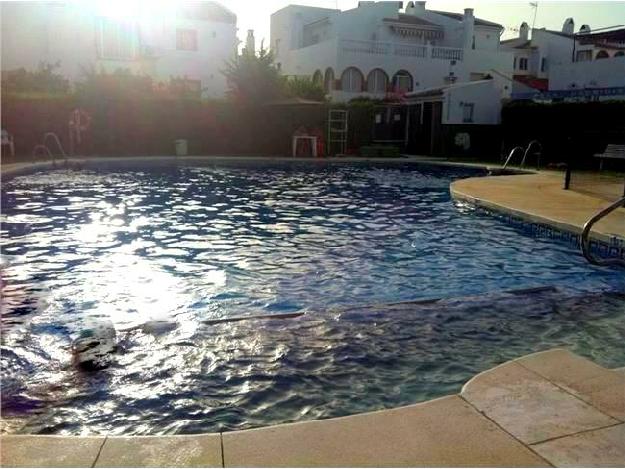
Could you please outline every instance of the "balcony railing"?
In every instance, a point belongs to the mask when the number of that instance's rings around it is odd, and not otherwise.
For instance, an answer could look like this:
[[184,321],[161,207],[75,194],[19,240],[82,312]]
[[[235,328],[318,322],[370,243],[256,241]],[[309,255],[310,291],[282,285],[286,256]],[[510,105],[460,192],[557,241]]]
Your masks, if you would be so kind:
[[352,40],[340,40],[340,50],[347,52],[369,55],[390,55],[402,57],[428,58],[446,60],[463,60],[463,49],[445,47],[409,44],[400,44],[387,42]]

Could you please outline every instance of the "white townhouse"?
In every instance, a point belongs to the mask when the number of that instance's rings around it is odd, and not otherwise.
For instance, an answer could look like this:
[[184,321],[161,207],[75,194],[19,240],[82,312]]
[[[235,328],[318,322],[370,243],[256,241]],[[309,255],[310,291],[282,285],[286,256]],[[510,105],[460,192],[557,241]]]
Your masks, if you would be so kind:
[[230,60],[235,56],[238,44],[235,14],[217,2],[205,1],[172,3],[168,6],[157,1],[153,4],[133,2],[71,1],[33,1],[29,2],[1,2],[2,31],[1,68],[5,71],[21,68],[36,70],[40,63],[60,64],[58,71],[72,82],[81,81],[85,70],[93,69],[111,72],[117,69],[127,69],[135,73],[148,75],[158,82],[166,83],[173,79],[182,79],[190,91],[201,92],[204,97],[222,97],[226,90],[226,80],[222,73],[225,61]]
[[426,9],[426,1],[408,2],[403,9],[403,1],[360,1],[357,8],[345,11],[323,8],[291,5],[271,14],[271,47],[278,65],[284,75],[310,76],[324,85],[327,92],[336,101],[346,101],[357,96],[384,97],[388,92],[401,94],[447,85],[493,78],[501,98],[509,97],[512,86],[513,52],[500,49],[501,25],[475,17],[473,9],[465,9],[464,14]]
[[565,91],[601,88],[605,89],[625,87],[625,28],[602,28],[594,32],[584,23],[576,34],[573,18],[567,18],[560,32],[543,28],[533,29],[529,38],[530,29],[526,23],[521,24],[519,37],[502,42],[502,48],[514,52],[514,82],[513,93],[527,91],[527,86],[536,90]]

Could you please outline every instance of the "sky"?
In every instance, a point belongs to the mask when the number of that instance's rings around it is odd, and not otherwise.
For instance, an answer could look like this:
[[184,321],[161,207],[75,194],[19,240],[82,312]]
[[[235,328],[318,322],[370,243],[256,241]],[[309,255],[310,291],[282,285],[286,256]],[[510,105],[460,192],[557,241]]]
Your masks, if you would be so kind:
[[[592,29],[617,25],[625,25],[625,1],[538,1],[535,27],[560,30],[565,19],[573,16],[577,30],[582,24],[589,24]],[[237,14],[238,38],[244,42],[248,29],[254,29],[257,47],[259,47],[261,40],[265,38],[265,46],[269,46],[270,28],[270,14],[290,4],[297,4],[345,10],[356,7],[359,0],[218,0]],[[502,24],[506,29],[501,39],[507,39],[518,35],[518,27],[524,21],[532,25],[534,10],[527,1],[444,0],[428,0],[425,8],[463,13],[464,8],[474,8],[475,16]]]

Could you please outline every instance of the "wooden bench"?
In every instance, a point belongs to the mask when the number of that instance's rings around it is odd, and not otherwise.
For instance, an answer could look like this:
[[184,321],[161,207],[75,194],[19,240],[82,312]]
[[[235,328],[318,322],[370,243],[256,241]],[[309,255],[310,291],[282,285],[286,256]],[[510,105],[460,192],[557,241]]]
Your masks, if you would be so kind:
[[602,170],[603,168],[603,163],[604,159],[621,159],[625,160],[625,145],[613,144],[608,144],[604,152],[599,154],[595,154],[593,157],[600,158],[600,165],[599,169]]

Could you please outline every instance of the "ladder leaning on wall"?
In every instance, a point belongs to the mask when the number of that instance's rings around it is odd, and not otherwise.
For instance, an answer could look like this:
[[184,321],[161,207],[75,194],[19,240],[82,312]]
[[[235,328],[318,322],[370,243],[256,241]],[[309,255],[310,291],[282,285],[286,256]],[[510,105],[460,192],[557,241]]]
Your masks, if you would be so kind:
[[328,145],[327,153],[329,156],[338,155],[344,155],[346,151],[348,126],[348,110],[330,109],[328,119],[328,135],[327,139]]

